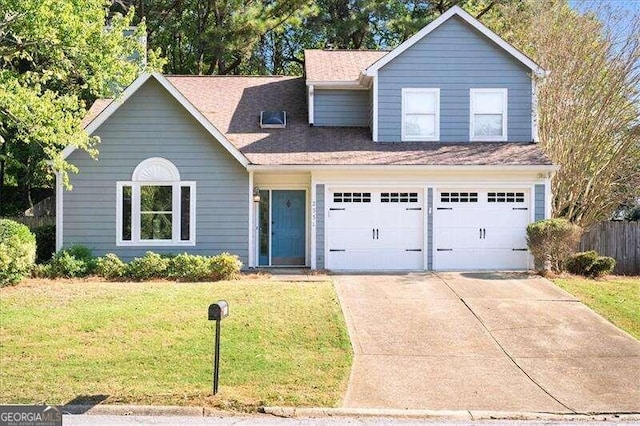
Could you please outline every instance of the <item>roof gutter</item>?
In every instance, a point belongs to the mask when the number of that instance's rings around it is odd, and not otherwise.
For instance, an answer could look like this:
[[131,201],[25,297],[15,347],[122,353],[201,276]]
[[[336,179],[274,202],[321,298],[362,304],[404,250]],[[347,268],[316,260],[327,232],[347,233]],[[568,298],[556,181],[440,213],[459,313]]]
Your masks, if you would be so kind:
[[307,80],[306,83],[307,86],[314,86],[315,88],[326,89],[341,89],[362,90],[368,88],[362,85],[359,78],[358,80],[346,81],[317,81]]

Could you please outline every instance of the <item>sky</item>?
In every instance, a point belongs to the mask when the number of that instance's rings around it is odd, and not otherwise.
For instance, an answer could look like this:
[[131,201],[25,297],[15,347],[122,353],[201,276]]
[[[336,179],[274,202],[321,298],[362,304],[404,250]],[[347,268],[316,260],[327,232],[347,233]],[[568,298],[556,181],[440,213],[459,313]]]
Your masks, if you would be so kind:
[[617,25],[613,28],[614,32],[627,32],[631,21],[631,17],[635,15],[640,15],[640,0],[569,0],[570,5],[580,11],[597,10],[604,5],[608,5],[616,9],[620,9],[624,16]]

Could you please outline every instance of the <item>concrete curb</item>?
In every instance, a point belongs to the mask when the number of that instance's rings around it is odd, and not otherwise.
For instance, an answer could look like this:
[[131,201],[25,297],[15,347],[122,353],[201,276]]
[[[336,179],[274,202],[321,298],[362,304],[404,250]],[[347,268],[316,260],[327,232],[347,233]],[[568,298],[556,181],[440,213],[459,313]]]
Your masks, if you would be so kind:
[[552,420],[569,421],[580,420],[603,421],[607,420],[626,421],[640,421],[640,413],[600,413],[592,414],[528,412],[502,411],[450,410],[394,409],[352,408],[307,408],[285,407],[263,407],[262,412],[268,414],[279,417],[294,418],[339,417],[380,417],[426,419],[443,419],[471,421],[476,420],[495,420],[499,419],[522,420]]
[[[596,413],[592,414],[574,413],[554,413],[503,411],[451,410],[397,409],[355,408],[275,407],[261,407],[260,413],[283,418],[364,417],[459,420],[463,421],[508,419],[513,420],[570,421],[580,420],[587,421],[640,421],[640,413]],[[63,414],[82,415],[141,416],[157,416],[214,417],[245,417],[256,416],[256,413],[250,413],[218,410],[209,407],[132,405],[66,405],[61,407]]]
[[102,415],[125,416],[177,416],[200,417],[221,417],[246,416],[251,414],[249,413],[229,412],[206,407],[174,406],[127,405],[66,405],[61,407],[63,413],[76,415],[80,414],[85,415]]

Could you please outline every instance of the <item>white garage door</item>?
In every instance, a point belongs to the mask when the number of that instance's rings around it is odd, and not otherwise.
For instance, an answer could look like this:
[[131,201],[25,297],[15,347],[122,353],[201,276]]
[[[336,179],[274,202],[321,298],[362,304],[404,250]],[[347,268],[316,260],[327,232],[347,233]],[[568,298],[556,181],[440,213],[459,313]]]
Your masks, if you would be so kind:
[[328,252],[327,267],[334,270],[414,270],[423,268],[423,219],[424,215],[422,191],[413,189],[386,189],[374,190],[364,189],[330,188],[327,205],[328,211],[326,228]]
[[443,189],[436,192],[434,219],[434,268],[438,270],[516,269],[527,269],[529,265],[529,257],[526,241],[526,227],[530,221],[529,191],[525,190],[477,190]]

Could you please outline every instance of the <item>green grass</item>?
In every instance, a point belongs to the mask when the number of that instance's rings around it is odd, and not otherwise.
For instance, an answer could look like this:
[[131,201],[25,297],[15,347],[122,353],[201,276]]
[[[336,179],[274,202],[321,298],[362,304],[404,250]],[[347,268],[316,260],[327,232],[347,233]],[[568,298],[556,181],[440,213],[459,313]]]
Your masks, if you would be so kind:
[[614,276],[599,280],[595,280],[578,277],[560,278],[554,279],[555,283],[578,298],[585,304],[634,337],[640,340],[640,277],[631,277]]
[[[106,397],[105,403],[203,405],[250,410],[261,405],[333,406],[339,403],[346,387],[351,364],[351,347],[335,292],[330,282],[288,283],[246,279],[237,281],[213,283],[115,283],[95,281],[29,281],[17,286],[0,289],[0,403],[37,403],[62,404]],[[228,300],[231,314],[222,322],[220,391],[216,397],[211,397],[212,350],[213,322],[207,321],[207,306],[218,299]]]

